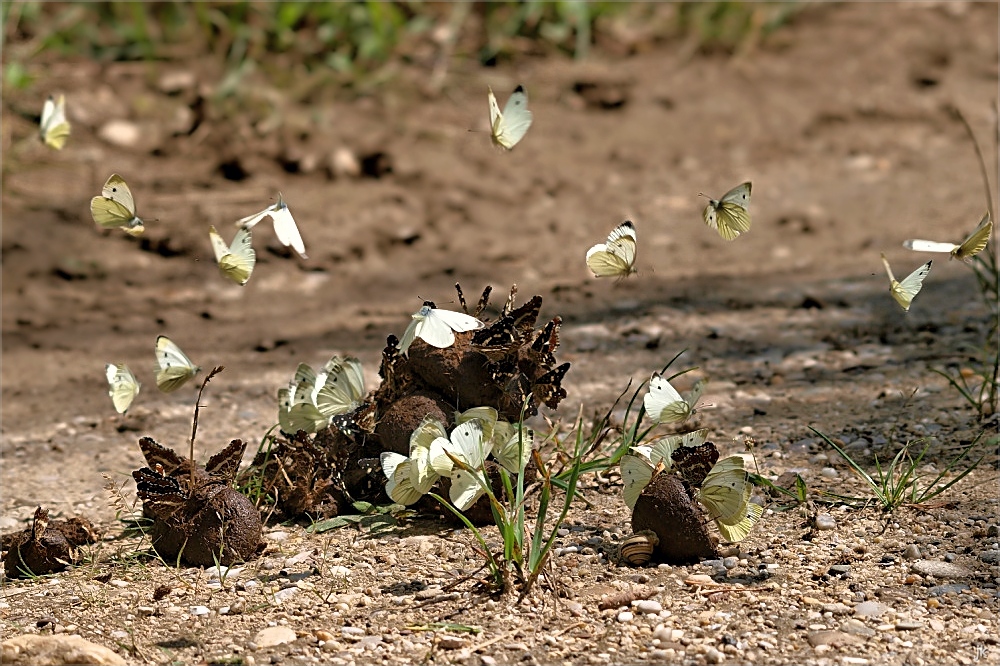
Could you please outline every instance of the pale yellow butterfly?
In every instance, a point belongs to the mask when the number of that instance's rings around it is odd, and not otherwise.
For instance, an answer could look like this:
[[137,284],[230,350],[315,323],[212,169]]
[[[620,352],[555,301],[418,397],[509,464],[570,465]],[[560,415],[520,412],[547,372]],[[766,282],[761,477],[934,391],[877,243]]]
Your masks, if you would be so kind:
[[709,199],[709,203],[703,211],[703,219],[709,227],[716,230],[723,239],[733,240],[750,229],[751,220],[748,208],[750,203],[751,183],[745,182],[724,194],[720,200]]
[[256,260],[256,255],[252,245],[251,233],[249,229],[241,229],[237,232],[231,245],[227,245],[212,225],[208,231],[217,263],[222,274],[232,281],[242,286],[246,284],[250,277],[254,268]]
[[925,252],[948,253],[955,259],[968,260],[985,249],[990,240],[993,224],[988,210],[974,232],[959,245],[954,244],[916,239],[908,239],[902,244],[905,248],[915,251]]
[[519,85],[514,90],[501,113],[495,96],[492,90],[488,89],[488,98],[490,115],[491,139],[495,145],[505,150],[510,150],[521,140],[529,128],[533,119],[532,114],[527,107],[528,99],[523,87]]
[[586,263],[596,277],[614,277],[623,279],[637,272],[634,266],[636,257],[637,241],[635,227],[631,221],[625,221],[614,229],[609,235],[606,243],[598,244],[590,248],[586,255]]
[[106,364],[106,377],[110,387],[109,394],[118,413],[124,414],[128,409],[139,392],[141,386],[126,364]]
[[173,341],[162,335],[157,338],[156,345],[156,379],[157,387],[163,392],[171,392],[178,389],[195,375],[200,370],[199,366],[194,365],[186,354]]
[[40,135],[45,144],[57,150],[61,150],[70,134],[71,128],[65,113],[65,97],[61,94],[57,99],[50,96],[43,105],[40,123]]
[[913,298],[919,293],[924,280],[930,272],[932,260],[918,268],[900,282],[896,280],[884,253],[882,253],[881,258],[890,281],[890,292],[892,296],[904,311],[908,311]]
[[112,174],[106,182],[102,190],[102,195],[93,197],[90,206],[93,219],[101,228],[121,228],[130,235],[137,236],[144,232],[143,220],[137,216],[135,203],[131,191],[123,179],[117,174]]

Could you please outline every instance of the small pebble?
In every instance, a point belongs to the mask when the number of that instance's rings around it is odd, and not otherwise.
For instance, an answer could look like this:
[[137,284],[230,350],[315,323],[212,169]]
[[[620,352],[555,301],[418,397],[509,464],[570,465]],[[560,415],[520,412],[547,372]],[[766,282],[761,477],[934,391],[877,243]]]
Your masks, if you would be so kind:
[[924,627],[923,623],[915,621],[902,621],[895,624],[895,630],[900,631],[916,630],[921,629]]
[[916,560],[921,558],[921,553],[919,547],[915,544],[909,544],[906,548],[903,554],[903,558],[907,560]]
[[196,616],[209,615],[210,611],[208,607],[201,605],[190,607],[189,612],[191,615]]
[[277,626],[273,627],[268,627],[258,632],[252,641],[258,648],[271,647],[278,645],[295,641],[296,637],[295,631],[289,627],[285,626]]
[[705,653],[705,659],[708,664],[721,664],[725,661],[725,657],[723,653],[714,648],[708,648]]
[[634,607],[637,612],[648,615],[654,615],[660,613],[662,610],[662,606],[659,602],[652,600],[641,600],[634,603]]
[[723,559],[722,563],[726,570],[730,570],[736,568],[739,564],[739,557],[727,557]]
[[620,623],[626,623],[631,622],[634,618],[633,613],[628,611],[623,611],[618,614],[616,619]]
[[837,526],[835,519],[830,514],[823,513],[816,515],[815,522],[815,529],[823,531],[834,530]]
[[971,576],[973,572],[963,566],[952,563],[932,560],[918,560],[912,566],[912,571],[921,575],[928,576],[933,576],[941,578],[961,578]]
[[878,602],[872,601],[866,601],[855,606],[854,611],[857,616],[864,617],[878,617],[883,614],[888,610],[887,606]]

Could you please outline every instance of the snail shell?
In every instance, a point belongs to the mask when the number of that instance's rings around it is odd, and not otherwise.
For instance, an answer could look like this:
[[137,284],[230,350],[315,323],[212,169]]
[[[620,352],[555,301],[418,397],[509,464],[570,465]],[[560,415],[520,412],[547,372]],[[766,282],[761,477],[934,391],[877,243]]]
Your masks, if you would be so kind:
[[623,562],[631,566],[641,566],[647,564],[651,559],[655,548],[659,541],[657,535],[651,531],[645,530],[638,533],[631,535],[622,542],[620,548],[620,557]]

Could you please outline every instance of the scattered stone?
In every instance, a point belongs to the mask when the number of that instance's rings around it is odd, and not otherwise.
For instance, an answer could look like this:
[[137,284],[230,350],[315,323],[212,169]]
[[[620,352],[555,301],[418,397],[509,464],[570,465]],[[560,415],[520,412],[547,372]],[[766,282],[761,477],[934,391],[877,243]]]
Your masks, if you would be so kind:
[[437,640],[437,646],[444,649],[462,649],[468,645],[467,641],[461,638],[453,636],[443,635]]
[[714,648],[708,648],[705,653],[705,659],[708,664],[720,664],[724,663],[725,657],[723,653],[718,650]]
[[37,665],[58,666],[76,664],[119,666],[126,666],[127,662],[112,650],[86,640],[79,636],[59,635],[37,635],[27,634],[11,638],[0,643],[0,663],[16,665]]
[[192,616],[198,616],[207,615],[210,613],[210,609],[208,607],[201,605],[190,607],[189,612]]
[[845,565],[832,565],[828,570],[828,574],[832,576],[846,576],[850,571],[850,565],[843,564]]
[[979,558],[982,562],[993,565],[1000,565],[1000,551],[996,550],[988,550],[990,551],[985,551],[979,555]]
[[907,560],[917,560],[922,557],[921,552],[919,548],[916,544],[911,544],[906,547],[903,554],[903,558]]
[[888,609],[886,605],[873,601],[866,601],[855,606],[854,611],[857,616],[864,617],[878,617],[885,613]]
[[730,570],[736,568],[739,564],[739,557],[727,557],[723,559],[722,563],[725,569]]
[[139,125],[131,121],[120,119],[114,119],[107,122],[99,128],[97,133],[99,138],[117,147],[124,148],[131,148],[137,145],[141,137],[141,131]]
[[951,594],[957,594],[968,591],[972,588],[967,584],[961,583],[954,583],[952,584],[948,584],[935,586],[928,588],[928,594],[932,596],[945,596]]
[[623,611],[618,614],[616,618],[619,623],[626,623],[631,622],[634,618],[634,614],[629,611]]
[[834,518],[830,514],[824,513],[816,515],[815,522],[815,529],[822,531],[834,530],[837,528],[837,524]]
[[867,626],[862,621],[855,618],[845,620],[840,626],[840,631],[848,634],[867,637],[874,636],[876,632]]
[[634,603],[634,607],[637,612],[648,615],[654,615],[660,613],[662,610],[662,606],[659,602],[652,600],[641,600]]
[[912,565],[911,570],[916,573],[926,576],[934,576],[940,578],[960,578],[972,576],[973,572],[963,566],[952,563],[930,560],[918,560]]
[[895,629],[898,631],[903,631],[923,629],[924,625],[923,623],[915,621],[902,621],[895,624]]
[[289,627],[285,626],[277,626],[273,627],[268,627],[259,631],[252,641],[258,649],[263,648],[270,647],[295,641],[297,637],[295,631]]
[[849,645],[858,644],[864,642],[856,636],[835,630],[821,630],[819,631],[814,631],[808,634],[808,640],[811,646],[815,648],[822,645],[826,645],[834,648]]

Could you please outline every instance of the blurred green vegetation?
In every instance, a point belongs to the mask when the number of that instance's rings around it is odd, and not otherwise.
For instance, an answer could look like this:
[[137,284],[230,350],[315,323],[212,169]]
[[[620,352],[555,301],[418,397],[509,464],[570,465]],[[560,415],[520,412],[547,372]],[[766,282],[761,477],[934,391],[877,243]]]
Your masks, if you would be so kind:
[[[6,0],[2,5],[5,86],[24,87],[31,82],[30,62],[36,59],[77,57],[101,61],[144,60],[178,60],[209,56],[233,73],[252,65],[277,80],[292,74],[323,69],[337,73],[345,84],[378,77],[380,70],[394,62],[430,59],[442,53],[476,59],[485,66],[522,55],[563,54],[583,59],[603,35],[606,41],[687,39],[704,50],[732,52],[784,23],[802,4],[793,2],[777,3],[709,2],[651,3],[585,2],[580,0],[455,3],[414,1],[296,2],[117,2],[71,3]],[[627,43],[617,51],[630,51]]]

